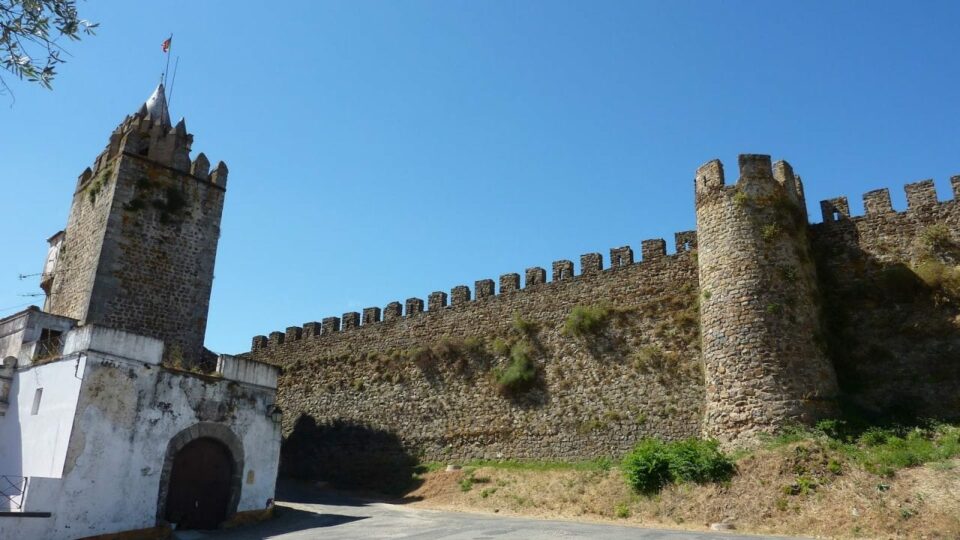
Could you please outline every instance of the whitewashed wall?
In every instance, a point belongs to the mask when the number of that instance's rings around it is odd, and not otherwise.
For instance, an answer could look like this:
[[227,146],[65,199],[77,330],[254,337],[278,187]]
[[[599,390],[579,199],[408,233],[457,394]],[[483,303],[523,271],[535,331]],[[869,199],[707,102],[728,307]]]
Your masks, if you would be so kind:
[[[66,350],[83,349],[86,356],[82,385],[76,405],[76,425],[62,463],[63,479],[59,482],[38,482],[36,491],[28,491],[25,510],[54,512],[52,518],[40,521],[48,527],[40,537],[57,540],[156,526],[161,473],[168,444],[175,435],[201,422],[214,422],[229,427],[243,443],[245,457],[238,511],[264,508],[274,496],[280,445],[280,428],[267,416],[267,408],[274,403],[275,389],[219,377],[200,376],[167,370],[153,362],[156,350],[151,339],[88,326],[68,337]],[[6,522],[0,518],[0,538],[23,536]],[[125,358],[120,352],[141,358]]]
[[[70,437],[85,364],[84,356],[78,354],[56,362],[16,371],[11,388],[9,409],[6,415],[0,417],[0,475],[55,477],[61,477]],[[36,416],[31,413],[37,389],[43,390]]]

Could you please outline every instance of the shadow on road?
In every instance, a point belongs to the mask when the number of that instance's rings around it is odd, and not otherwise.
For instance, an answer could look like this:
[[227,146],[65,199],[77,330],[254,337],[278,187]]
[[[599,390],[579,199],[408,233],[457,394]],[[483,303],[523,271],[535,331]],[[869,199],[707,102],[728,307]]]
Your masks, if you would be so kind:
[[200,533],[193,531],[178,534],[174,537],[182,540],[214,538],[228,538],[234,540],[260,540],[272,538],[278,535],[321,528],[334,527],[369,518],[365,516],[353,516],[334,514],[317,513],[283,506],[277,506],[274,519],[260,523],[232,529],[226,529],[214,531],[204,531]]
[[[413,489],[422,481],[414,477],[419,468],[418,460],[407,451],[396,434],[367,426],[340,420],[320,424],[310,415],[302,415],[297,419],[293,431],[284,439],[281,450],[280,475],[304,481],[324,481],[337,488],[366,493],[375,492],[397,497]],[[388,502],[401,504],[406,501],[392,499]]]

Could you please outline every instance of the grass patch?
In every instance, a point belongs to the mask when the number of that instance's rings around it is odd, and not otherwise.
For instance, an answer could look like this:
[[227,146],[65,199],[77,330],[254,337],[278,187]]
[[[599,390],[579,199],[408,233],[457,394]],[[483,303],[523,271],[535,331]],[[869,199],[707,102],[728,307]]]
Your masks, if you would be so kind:
[[[497,460],[491,460],[477,459],[468,461],[462,465],[468,470],[484,467],[507,470],[534,471],[608,471],[613,467],[613,462],[610,458],[603,457],[590,460],[567,461],[553,460],[517,460],[513,459]],[[444,462],[426,464],[427,470],[439,470],[447,466]]]
[[[960,426],[933,423],[921,426],[862,427],[835,420],[826,420],[818,423],[815,428],[796,428],[787,430],[770,440],[768,446],[775,447],[797,442],[814,440],[839,453],[868,472],[890,478],[899,470],[930,463],[935,464],[960,456]],[[842,463],[833,459],[827,466],[831,473],[842,474]]]
[[622,466],[628,485],[639,493],[650,494],[658,493],[666,484],[690,482],[700,483],[717,482],[729,480],[735,472],[735,467],[732,459],[720,451],[718,443],[712,440],[689,439],[673,442],[666,442],[656,439],[649,438],[640,441],[631,453],[625,456]]
[[631,517],[631,511],[629,506],[625,503],[618,503],[614,509],[614,514],[617,518],[624,519]]
[[485,484],[490,482],[489,478],[475,476],[475,471],[471,469],[466,469],[469,471],[459,483],[460,490],[463,492],[469,492],[477,484]]

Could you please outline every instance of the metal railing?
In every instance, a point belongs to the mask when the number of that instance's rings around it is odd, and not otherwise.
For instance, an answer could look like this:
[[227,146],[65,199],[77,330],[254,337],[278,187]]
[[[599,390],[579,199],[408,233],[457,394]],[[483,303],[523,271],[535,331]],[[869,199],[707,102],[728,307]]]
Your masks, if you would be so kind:
[[27,484],[27,477],[17,476],[0,475],[0,509],[7,505],[9,511],[22,511],[23,499]]

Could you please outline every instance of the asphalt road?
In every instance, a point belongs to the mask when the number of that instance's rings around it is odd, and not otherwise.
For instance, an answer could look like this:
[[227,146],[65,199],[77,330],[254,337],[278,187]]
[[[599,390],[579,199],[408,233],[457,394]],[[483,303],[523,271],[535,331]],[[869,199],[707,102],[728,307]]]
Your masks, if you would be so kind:
[[703,533],[560,521],[552,521],[479,514],[426,510],[399,504],[365,501],[327,492],[300,492],[279,502],[275,519],[259,524],[221,531],[181,531],[174,535],[179,540],[212,540],[216,539],[249,540],[273,539],[284,540],[410,539],[427,540],[546,540],[568,539],[641,540],[755,540],[762,537],[723,533]]

